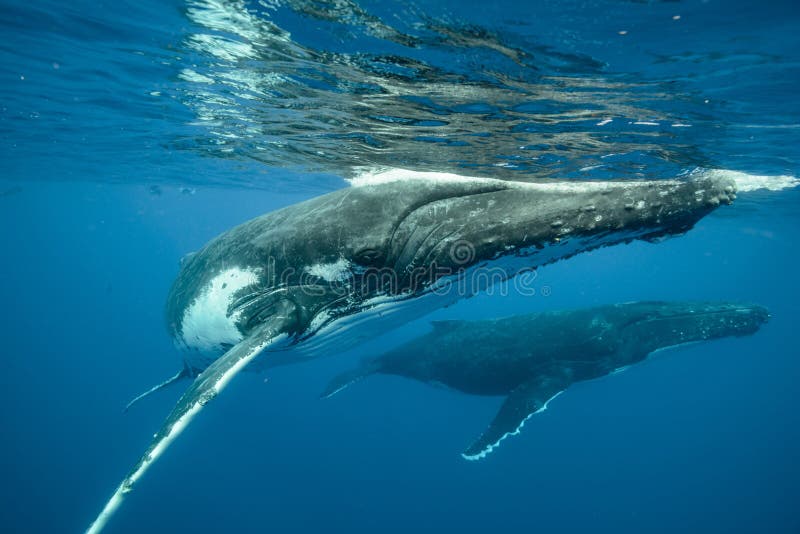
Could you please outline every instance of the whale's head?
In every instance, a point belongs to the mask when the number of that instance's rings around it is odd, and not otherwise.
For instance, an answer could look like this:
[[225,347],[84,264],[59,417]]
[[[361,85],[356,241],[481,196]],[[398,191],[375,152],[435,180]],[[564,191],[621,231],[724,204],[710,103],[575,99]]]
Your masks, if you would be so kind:
[[642,302],[626,305],[624,323],[619,332],[620,342],[645,348],[649,352],[689,343],[734,336],[744,336],[754,334],[770,317],[770,313],[764,306],[744,303],[691,302],[672,303],[668,302]]

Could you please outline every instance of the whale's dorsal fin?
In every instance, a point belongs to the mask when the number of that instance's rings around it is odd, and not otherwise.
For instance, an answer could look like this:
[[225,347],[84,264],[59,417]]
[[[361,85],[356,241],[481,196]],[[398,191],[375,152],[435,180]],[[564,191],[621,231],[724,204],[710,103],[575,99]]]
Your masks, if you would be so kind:
[[88,530],[87,534],[99,533],[136,483],[152,464],[202,409],[211,400],[229,383],[231,379],[268,347],[277,343],[287,335],[282,332],[279,321],[268,322],[261,325],[245,338],[229,350],[198,376],[179,400],[144,454],[134,468],[129,472]]
[[499,445],[502,440],[509,436],[518,434],[525,422],[529,417],[546,409],[548,403],[570,385],[571,381],[563,376],[539,376],[533,380],[523,383],[512,391],[505,400],[494,419],[480,437],[461,454],[466,460],[478,460],[484,457]]

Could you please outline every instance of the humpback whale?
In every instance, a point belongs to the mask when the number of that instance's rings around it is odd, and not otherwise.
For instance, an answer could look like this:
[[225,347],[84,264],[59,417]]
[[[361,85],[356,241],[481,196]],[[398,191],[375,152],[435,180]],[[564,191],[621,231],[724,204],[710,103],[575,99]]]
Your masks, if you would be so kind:
[[286,363],[331,353],[486,288],[491,282],[597,247],[638,239],[658,239],[687,231],[703,216],[735,198],[736,183],[727,177],[699,174],[671,180],[580,182],[519,182],[436,173],[421,173],[396,170],[369,173],[352,181],[352,186],[257,217],[217,236],[196,253],[185,258],[166,301],[167,326],[177,345],[185,350],[183,370],[164,384],[188,377],[193,379],[140,459],[117,488],[88,531],[99,532],[145,472],[194,417],[246,367],[255,368],[262,362]]
[[744,304],[691,302],[635,302],[579,310],[535,313],[492,320],[474,321],[433,321],[433,330],[381,356],[363,360],[359,368],[338,376],[329,383],[322,396],[329,397],[362,378],[378,373],[403,376],[428,383],[439,383],[468,394],[506,397],[497,415],[484,432],[461,455],[472,461],[482,458],[498,446],[505,437],[517,434],[529,417],[546,409],[549,402],[575,382],[599,378],[622,370],[659,350],[680,345],[730,336],[742,336],[754,333],[769,317],[769,312],[761,306]]

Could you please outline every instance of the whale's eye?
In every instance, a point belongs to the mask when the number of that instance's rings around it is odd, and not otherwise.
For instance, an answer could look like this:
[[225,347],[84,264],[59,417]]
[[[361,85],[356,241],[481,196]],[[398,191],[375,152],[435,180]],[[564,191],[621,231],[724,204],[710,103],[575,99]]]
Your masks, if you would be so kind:
[[366,248],[357,252],[355,256],[355,261],[359,264],[365,266],[374,266],[382,259],[382,254],[379,250],[371,248]]

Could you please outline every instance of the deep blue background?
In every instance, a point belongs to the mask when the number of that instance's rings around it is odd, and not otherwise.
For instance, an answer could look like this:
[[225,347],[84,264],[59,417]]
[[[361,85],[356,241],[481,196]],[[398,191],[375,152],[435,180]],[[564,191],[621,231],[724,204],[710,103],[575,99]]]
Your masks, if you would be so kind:
[[[800,528],[798,366],[795,339],[800,297],[797,279],[798,191],[751,194],[709,216],[687,235],[656,244],[640,243],[600,250],[540,270],[536,284],[550,289],[550,297],[480,296],[438,313],[433,318],[476,318],[644,299],[717,299],[753,301],[770,307],[774,317],[757,335],[669,351],[614,377],[574,386],[483,462],[465,462],[458,454],[492,417],[501,399],[471,397],[392,377],[376,376],[329,400],[316,400],[328,379],[366,354],[374,354],[425,329],[427,319],[346,354],[261,375],[244,374],[192,425],[144,479],[111,524],[109,531],[370,532],[522,530],[544,532],[797,532]],[[0,193],[0,290],[3,307],[0,389],[0,526],[4,531],[75,532],[85,528],[149,441],[180,392],[178,388],[159,394],[123,417],[120,410],[131,396],[174,373],[181,361],[164,328],[163,303],[181,257],[230,225],[343,185],[335,176],[309,177],[169,148],[175,136],[203,136],[190,111],[174,99],[150,97],[154,90],[168,95],[176,75],[169,47],[188,26],[179,3],[2,3],[0,10]],[[682,76],[683,89],[726,100],[716,109],[726,142],[702,147],[719,166],[759,173],[798,174],[798,16],[794,2],[548,3],[525,6],[436,2],[426,6],[434,17],[454,12],[490,27],[525,20],[524,31],[563,50],[593,54],[615,72],[638,72],[655,79]],[[699,59],[678,64],[653,61],[659,48],[668,53],[704,51]],[[679,12],[688,27],[680,40],[664,33],[662,21]],[[633,28],[622,46],[616,31]],[[194,195],[180,192],[184,183],[196,188]]]

